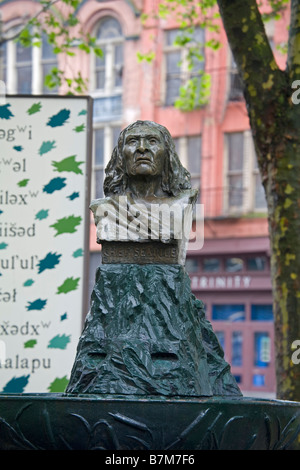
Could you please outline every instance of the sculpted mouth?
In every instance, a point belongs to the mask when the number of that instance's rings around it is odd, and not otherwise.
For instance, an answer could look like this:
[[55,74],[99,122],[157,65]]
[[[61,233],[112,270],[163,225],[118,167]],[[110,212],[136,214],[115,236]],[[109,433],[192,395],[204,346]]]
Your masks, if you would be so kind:
[[141,157],[137,157],[135,163],[137,164],[144,163],[151,164],[152,162],[152,161],[151,157],[139,156]]

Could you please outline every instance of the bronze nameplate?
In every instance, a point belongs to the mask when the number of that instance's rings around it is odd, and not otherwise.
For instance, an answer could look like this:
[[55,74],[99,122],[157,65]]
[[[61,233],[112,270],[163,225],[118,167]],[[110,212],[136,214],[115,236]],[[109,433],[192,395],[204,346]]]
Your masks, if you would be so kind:
[[167,244],[160,242],[114,242],[102,241],[102,263],[107,264],[178,264],[178,247],[174,244]]

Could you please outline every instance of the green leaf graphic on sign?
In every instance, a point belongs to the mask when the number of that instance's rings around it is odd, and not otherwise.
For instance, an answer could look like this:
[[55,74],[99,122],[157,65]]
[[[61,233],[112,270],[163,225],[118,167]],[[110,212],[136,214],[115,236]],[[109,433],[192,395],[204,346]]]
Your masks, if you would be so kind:
[[41,156],[46,153],[50,151],[54,148],[56,148],[55,143],[57,142],[53,141],[44,141],[41,146],[39,150],[39,155],[41,155]]
[[48,349],[49,348],[66,349],[67,345],[70,341],[70,336],[66,336],[65,334],[62,335],[57,335],[50,340],[48,345]]
[[79,192],[74,192],[70,195],[66,197],[72,201],[77,198],[79,197]]
[[41,220],[47,218],[49,214],[49,210],[42,210],[44,209],[40,210],[35,216],[35,219]]
[[61,254],[53,253],[49,252],[43,259],[40,259],[37,265],[38,267],[38,274],[42,273],[44,270],[49,269],[54,269],[57,264],[59,264],[60,260]]
[[75,258],[83,256],[83,249],[80,248],[78,249],[74,252],[73,253],[73,257]]
[[73,130],[78,133],[81,132],[83,132],[85,128],[85,126],[83,123],[82,125],[76,126]]
[[23,284],[23,286],[28,287],[26,286],[30,286],[35,282],[31,279],[26,280]]
[[27,185],[29,181],[29,179],[24,179],[22,180],[17,183],[19,187],[23,187],[27,186]]
[[0,245],[0,249],[6,249],[8,245],[7,243],[3,242],[1,242]]
[[23,150],[23,147],[21,146],[14,146],[13,149],[20,152],[21,151]]
[[51,383],[48,388],[49,392],[53,393],[54,392],[64,392],[67,386],[69,381],[67,378],[67,376],[65,376],[61,378],[57,378],[52,382]]
[[36,113],[40,111],[42,106],[40,102],[36,103],[34,103],[27,111],[28,114],[31,115]]
[[47,302],[47,300],[43,300],[39,298],[32,302],[28,302],[28,306],[26,306],[26,308],[28,311],[33,310],[40,310],[44,309]]
[[3,105],[0,106],[0,117],[1,119],[5,119],[7,120],[14,116],[8,108],[11,106],[8,102],[7,104]]
[[75,278],[71,277],[69,278],[68,278],[59,286],[57,290],[57,294],[66,293],[71,292],[69,291],[75,290],[77,289],[80,278],[73,279]]
[[24,348],[32,348],[37,344],[37,340],[33,339],[31,339],[24,343]]
[[30,375],[24,376],[26,375],[19,377],[14,377],[5,385],[3,389],[3,393],[22,393],[28,383],[28,382]]
[[52,161],[52,164],[55,168],[54,172],[55,171],[62,172],[66,171],[67,172],[73,172],[76,174],[83,174],[81,169],[78,167],[85,162],[81,161],[76,163],[76,155],[72,155],[74,156],[67,157],[59,162],[57,161]]
[[66,182],[66,178],[57,177],[52,179],[43,187],[43,192],[45,192],[49,194],[51,194],[56,191],[58,191],[64,188],[66,185],[65,180]]
[[50,227],[53,227],[57,232],[55,236],[66,233],[73,233],[77,231],[76,226],[80,224],[82,219],[80,216],[76,217],[73,215],[71,216],[62,218],[57,220],[58,221],[54,224],[50,225]]
[[84,109],[82,110],[78,113],[78,117],[80,115],[86,115],[87,113],[88,112]]
[[70,116],[70,110],[64,109],[60,111],[55,115],[51,116],[48,121],[47,125],[54,127],[63,126]]

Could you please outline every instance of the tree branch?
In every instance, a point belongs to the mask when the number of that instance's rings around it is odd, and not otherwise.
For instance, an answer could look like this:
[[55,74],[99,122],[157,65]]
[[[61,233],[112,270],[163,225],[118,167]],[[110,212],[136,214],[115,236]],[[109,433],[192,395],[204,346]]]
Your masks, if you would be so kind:
[[5,43],[18,38],[23,31],[27,28],[30,23],[36,19],[42,14],[46,12],[54,5],[61,0],[52,0],[45,4],[32,18],[27,13],[21,17],[21,21],[16,31],[15,28],[11,34],[9,31],[3,31],[3,27],[2,14],[0,10],[0,27],[1,25],[0,34],[0,46]]

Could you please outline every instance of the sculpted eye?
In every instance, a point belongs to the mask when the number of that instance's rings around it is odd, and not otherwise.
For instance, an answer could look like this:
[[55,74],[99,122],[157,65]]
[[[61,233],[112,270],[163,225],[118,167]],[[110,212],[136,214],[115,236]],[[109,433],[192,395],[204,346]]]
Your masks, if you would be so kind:
[[131,145],[136,143],[137,141],[138,140],[134,138],[130,138],[126,143]]
[[148,140],[150,141],[149,142],[153,145],[157,143],[157,139],[156,138],[152,138]]

